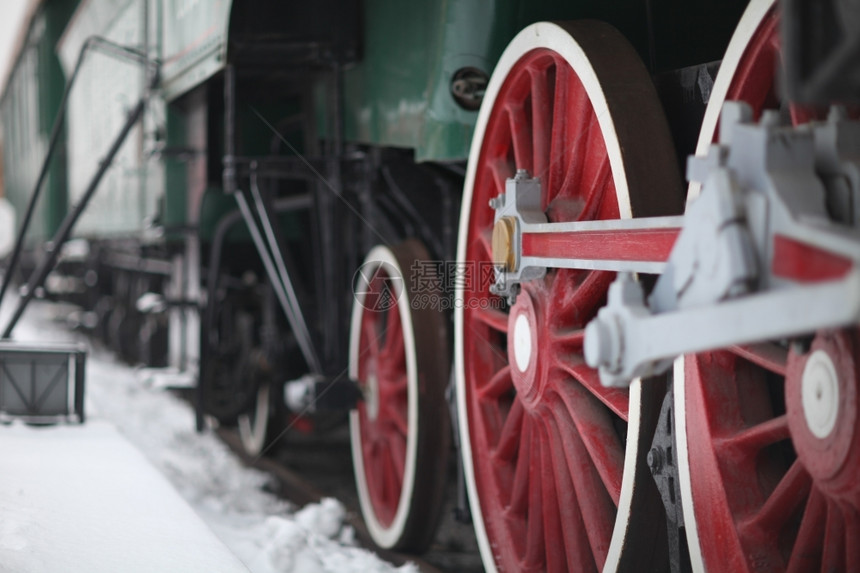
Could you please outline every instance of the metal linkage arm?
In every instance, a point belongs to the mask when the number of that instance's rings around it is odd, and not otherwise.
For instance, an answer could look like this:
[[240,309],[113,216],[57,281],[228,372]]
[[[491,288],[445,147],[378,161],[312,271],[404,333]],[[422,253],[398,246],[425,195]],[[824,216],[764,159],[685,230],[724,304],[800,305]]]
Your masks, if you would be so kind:
[[683,217],[662,217],[553,223],[548,221],[540,205],[541,188],[539,179],[530,177],[527,171],[519,169],[514,177],[507,180],[505,193],[491,200],[490,206],[496,210],[492,242],[493,259],[496,268],[495,283],[490,289],[493,293],[515,299],[520,282],[542,277],[548,268],[567,268],[648,273],[662,272],[683,223]]
[[24,294],[3,333],[1,338],[10,338],[15,327],[29,303],[35,295],[37,289],[42,286],[47,276],[53,268],[60,254],[63,245],[70,235],[75,225],[95,193],[102,179],[132,128],[142,116],[145,108],[145,98],[141,98],[129,114],[122,129],[113,142],[111,147],[105,156],[99,164],[99,168],[75,208],[67,214],[51,241],[51,245],[46,258],[30,277]]
[[708,158],[690,160],[689,178],[704,182],[703,193],[688,210],[680,236],[646,306],[641,285],[623,273],[610,288],[608,303],[585,330],[585,354],[588,364],[599,369],[602,383],[609,386],[627,386],[634,377],[654,375],[666,369],[678,355],[771,339],[783,340],[807,335],[818,330],[860,324],[860,227],[855,208],[860,196],[860,122],[847,121],[838,109],[832,112],[828,122],[797,129],[779,125],[778,116],[766,113],[760,125],[752,123],[752,110],[744,104],[727,103],[721,118],[721,144],[712,146]]
[[601,382],[607,386],[627,387],[634,378],[650,376],[668,369],[675,358],[681,355],[774,339],[783,339],[803,336],[821,329],[846,326],[860,322],[860,266],[852,269],[844,279],[757,293],[711,305],[673,312],[654,313],[645,305],[640,285],[627,273],[622,274],[610,287],[608,304],[586,328],[584,349],[586,361],[593,367],[599,367]]

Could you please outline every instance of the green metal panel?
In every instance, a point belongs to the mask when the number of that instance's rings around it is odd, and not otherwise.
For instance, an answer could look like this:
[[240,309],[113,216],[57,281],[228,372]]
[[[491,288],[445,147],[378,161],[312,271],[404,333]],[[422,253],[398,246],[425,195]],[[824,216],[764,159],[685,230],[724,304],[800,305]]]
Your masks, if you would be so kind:
[[161,0],[161,21],[163,40],[163,52],[162,85],[165,97],[171,100],[206,80],[221,69],[224,65],[229,19],[232,4],[231,0]]
[[[32,19],[21,50],[13,66],[0,105],[4,139],[3,153],[5,194],[19,214],[18,224],[29,200],[47,150],[48,142],[64,87],[64,78],[54,47],[77,4],[77,0],[56,0],[42,5]],[[65,145],[62,141],[50,165],[41,197],[27,236],[28,244],[46,239],[54,233],[66,211]]]
[[[169,154],[164,160],[165,190],[164,202],[162,206],[162,218],[161,223],[167,227],[181,227],[185,225],[187,218],[187,204],[186,200],[187,176],[186,162],[184,158]],[[168,149],[181,149],[188,147],[188,140],[186,136],[186,117],[174,105],[168,105],[166,120],[166,144]]]
[[[363,60],[345,73],[345,132],[348,140],[372,144],[414,148],[418,161],[463,159],[467,156],[477,112],[459,109],[450,94],[450,83],[455,70],[470,65],[490,73],[505,47],[517,32],[529,24],[540,20],[598,19],[611,23],[627,37],[654,72],[719,58],[747,0],[703,1],[669,0],[652,2],[653,49],[649,50],[648,16],[645,0],[496,0],[425,0],[421,2],[404,2],[400,0],[368,0],[364,3]],[[323,103],[331,85],[317,85],[317,102]],[[322,133],[330,133],[330,127],[321,114],[318,123]]]
[[415,148],[417,160],[438,160],[461,159],[466,157],[477,112],[461,109],[450,96],[450,82],[455,72],[462,67],[474,67],[490,73],[505,46],[518,31],[530,23],[541,20],[593,17],[612,20],[640,48],[645,47],[644,8],[641,1],[631,0],[610,3],[593,0],[574,2],[558,0],[487,1],[483,0],[427,0],[423,2],[404,2],[397,0],[368,0],[365,4],[364,55],[361,63],[345,73],[346,107],[346,139],[370,143]]

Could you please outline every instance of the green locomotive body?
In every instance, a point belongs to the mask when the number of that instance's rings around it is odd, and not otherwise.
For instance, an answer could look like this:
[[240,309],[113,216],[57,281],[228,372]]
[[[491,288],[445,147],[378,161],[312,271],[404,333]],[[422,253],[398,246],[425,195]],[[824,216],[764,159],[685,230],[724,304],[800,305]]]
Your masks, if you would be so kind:
[[[20,210],[26,204],[64,88],[63,74],[71,73],[84,40],[98,34],[127,45],[146,46],[151,56],[160,60],[162,78],[146,127],[141,127],[121,154],[122,165],[113,168],[77,232],[87,236],[139,235],[153,220],[174,227],[196,222],[201,196],[189,201],[184,178],[176,176],[176,161],[168,155],[158,156],[159,144],[182,146],[191,127],[175,109],[182,98],[223,72],[234,48],[237,52],[251,45],[262,53],[267,45],[295,46],[316,44],[318,67],[339,56],[322,17],[342,13],[355,20],[340,25],[352,39],[343,56],[343,140],[373,146],[412,149],[417,161],[463,161],[467,157],[477,110],[464,108],[451,94],[457,72],[474,69],[486,81],[505,45],[516,32],[532,22],[542,20],[593,19],[609,22],[623,32],[655,73],[718,59],[744,2],[665,3],[654,10],[650,32],[645,3],[633,0],[609,3],[596,1],[484,2],[468,0],[409,3],[391,1],[327,2],[312,10],[279,2],[248,5],[222,0],[207,2],[181,0],[108,2],[93,0],[81,3],[71,1],[39,3],[29,24],[26,48],[20,51],[4,93],[6,164],[20,166],[7,176],[7,195]],[[127,107],[143,90],[143,74],[133,66],[96,55],[87,63],[80,89],[73,91],[67,130],[68,161],[64,165],[62,152],[52,164],[47,194],[31,233],[44,240],[57,226],[69,203],[75,201],[110,133],[116,130]],[[310,77],[312,96],[302,101],[313,108],[315,134],[322,139],[334,137],[334,125],[326,100],[332,88],[330,74],[316,73]]]

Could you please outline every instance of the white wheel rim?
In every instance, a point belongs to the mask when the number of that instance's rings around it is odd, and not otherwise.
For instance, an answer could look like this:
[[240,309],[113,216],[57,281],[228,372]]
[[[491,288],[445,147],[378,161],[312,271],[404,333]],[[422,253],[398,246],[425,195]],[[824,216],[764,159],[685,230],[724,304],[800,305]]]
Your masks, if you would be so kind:
[[[408,412],[405,468],[402,488],[394,519],[388,527],[384,526],[375,515],[366,478],[361,443],[361,429],[358,411],[353,409],[350,414],[350,428],[352,455],[360,504],[364,520],[375,543],[384,548],[390,548],[396,545],[403,535],[408,517],[414,490],[417,449],[418,407],[417,361],[409,295],[403,279],[404,275],[396,258],[390,248],[380,245],[371,250],[364,261],[365,265],[376,263],[386,267],[391,277],[400,277],[401,281],[394,281],[395,289],[401,289],[396,295],[403,333],[407,372],[407,406]],[[363,305],[366,289],[357,289],[356,298],[351,317],[349,356],[349,376],[357,380],[362,313],[366,310]]]
[[680,490],[686,536],[692,569],[697,572],[704,572],[705,570],[694,510],[686,428],[686,398],[685,357],[681,356],[675,360],[673,368],[674,413],[675,421],[675,436],[677,452]]
[[[523,55],[536,48],[550,48],[564,58],[578,76],[585,89],[600,125],[608,155],[615,185],[620,218],[631,218],[632,212],[629,191],[620,146],[608,105],[596,74],[584,51],[568,32],[556,24],[542,22],[528,26],[513,39],[502,55],[489,82],[477,120],[470,151],[471,159],[479,156],[493,105],[508,74]],[[481,511],[481,505],[472,462],[472,452],[466,398],[465,362],[463,353],[464,293],[458,289],[455,293],[454,316],[455,342],[455,366],[458,424],[465,477],[473,523],[484,566],[487,571],[496,572],[495,561]],[[619,505],[612,540],[604,569],[615,570],[629,519],[629,505],[633,495],[632,462],[636,441],[628,439]],[[457,254],[458,264],[465,265],[466,243],[477,164],[470,159],[467,170],[460,219]],[[639,420],[641,403],[633,398],[638,381],[631,387],[628,424],[628,432]]]
[[[740,62],[747,47],[767,13],[775,4],[777,0],[752,0],[742,16],[730,41],[723,58],[706,107],[695,152],[697,157],[704,157],[713,141],[722,108]],[[687,198],[688,202],[698,197],[701,191],[701,184],[693,181],[688,188]]]

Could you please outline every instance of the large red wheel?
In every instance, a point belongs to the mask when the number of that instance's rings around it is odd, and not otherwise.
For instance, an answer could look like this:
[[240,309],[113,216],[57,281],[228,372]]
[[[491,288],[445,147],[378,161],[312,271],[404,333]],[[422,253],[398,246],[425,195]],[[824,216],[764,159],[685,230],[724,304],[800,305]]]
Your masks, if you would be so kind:
[[[675,409],[682,502],[693,569],[719,571],[860,571],[860,424],[858,420],[858,332],[853,329],[835,332],[817,332],[810,345],[795,344],[790,351],[785,343],[765,343],[683,357],[675,365]],[[773,0],[751,2],[729,47],[715,85],[699,141],[700,153],[714,140],[719,111],[726,98],[748,102],[756,112],[780,106],[775,80],[779,63],[778,18]],[[808,111],[791,106],[792,119],[796,124],[808,120]]]
[[[658,411],[663,388],[635,382],[630,392],[601,387],[597,372],[586,366],[582,353],[583,328],[603,304],[613,273],[550,269],[544,279],[526,282],[511,309],[487,291],[492,278],[491,236],[495,216],[488,201],[504,191],[505,179],[524,168],[541,179],[543,208],[551,221],[587,220],[675,213],[681,209],[682,193],[671,142],[653,86],[638,57],[618,32],[606,25],[591,22],[562,25],[543,23],[530,26],[515,38],[504,53],[488,86],[473,140],[461,214],[458,259],[465,276],[455,304],[455,341],[459,429],[470,503],[482,557],[487,571],[587,571],[626,565],[629,527],[653,558],[663,526],[631,527],[631,506],[637,505],[636,515],[649,515],[640,499],[654,487],[643,456],[651,439],[647,429]],[[633,567],[652,569],[644,559]]]
[[[357,276],[356,299],[352,315],[350,345],[350,375],[362,388],[364,399],[351,414],[351,436],[354,468],[361,509],[370,534],[378,546],[420,552],[432,541],[440,514],[448,460],[450,429],[447,403],[444,396],[448,374],[448,348],[444,317],[433,304],[442,301],[431,277],[413,284],[410,274],[416,263],[428,262],[429,254],[416,240],[409,240],[393,248],[378,246],[369,253]],[[413,287],[423,289],[418,297]]]

